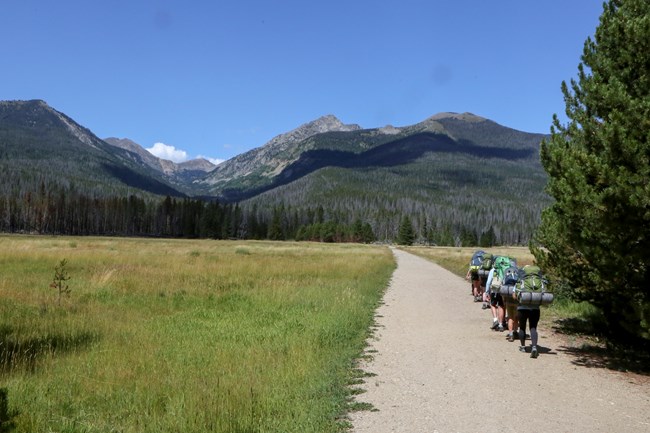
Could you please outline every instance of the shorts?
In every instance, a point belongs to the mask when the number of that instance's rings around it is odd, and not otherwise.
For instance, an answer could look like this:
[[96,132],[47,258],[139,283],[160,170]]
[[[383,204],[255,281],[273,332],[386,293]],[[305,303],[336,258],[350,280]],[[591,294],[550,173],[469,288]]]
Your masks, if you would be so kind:
[[517,312],[519,324],[519,328],[525,330],[526,326],[526,322],[529,321],[529,329],[536,328],[540,319],[540,309],[526,309],[518,308]]
[[517,306],[518,306],[517,302],[511,299],[510,300],[506,299],[504,299],[505,303],[506,314],[509,318],[514,319],[512,320],[517,319]]
[[491,292],[490,295],[490,304],[494,307],[503,307],[504,303],[502,295],[499,293],[495,293]]

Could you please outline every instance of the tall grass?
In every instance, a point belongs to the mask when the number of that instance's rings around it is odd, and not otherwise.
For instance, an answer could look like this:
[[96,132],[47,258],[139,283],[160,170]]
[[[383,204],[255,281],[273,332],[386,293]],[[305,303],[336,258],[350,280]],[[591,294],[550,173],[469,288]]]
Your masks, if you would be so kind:
[[[47,431],[86,432],[334,432],[346,427],[341,418],[347,408],[354,360],[362,352],[377,304],[395,266],[389,249],[369,246],[247,242],[0,236],[0,372],[18,432]],[[66,258],[71,293],[59,307],[50,285],[55,265]]]
[[[420,256],[436,263],[459,276],[465,277],[472,254],[479,249],[478,247],[431,247],[411,246],[409,247],[400,247],[404,250]],[[516,258],[518,266],[522,266],[534,263],[534,257],[527,247],[493,247],[495,248],[479,248],[496,255],[501,255]]]

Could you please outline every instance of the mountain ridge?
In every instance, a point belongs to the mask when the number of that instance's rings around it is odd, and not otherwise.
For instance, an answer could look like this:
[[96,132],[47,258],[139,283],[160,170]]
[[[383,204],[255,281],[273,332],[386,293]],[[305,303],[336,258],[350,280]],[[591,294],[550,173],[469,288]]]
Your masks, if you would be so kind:
[[[523,244],[527,241],[549,199],[544,192],[546,177],[539,158],[540,141],[546,136],[518,131],[471,113],[438,113],[413,125],[365,129],[356,124],[346,125],[333,115],[326,115],[273,138],[263,145],[235,157],[208,171],[209,166],[199,160],[178,164],[156,158],[132,140],[112,138],[101,140],[90,131],[41,101],[5,102],[0,103],[0,214],[12,221],[2,203],[30,203],[29,194],[45,195],[50,203],[55,202],[53,197],[71,193],[91,199],[122,197],[120,206],[129,218],[135,218],[129,209],[138,209],[130,197],[150,194],[189,198],[236,207],[248,220],[238,220],[228,233],[253,233],[259,238],[275,215],[290,212],[280,223],[288,233],[295,233],[295,226],[313,224],[316,209],[329,220],[348,225],[358,219],[368,222],[385,239],[392,239],[403,215],[411,216],[418,232],[426,233],[434,226],[439,233],[453,233],[457,236],[470,231],[477,237],[488,231],[503,243]],[[148,213],[173,209],[175,203],[165,198],[165,205]]]

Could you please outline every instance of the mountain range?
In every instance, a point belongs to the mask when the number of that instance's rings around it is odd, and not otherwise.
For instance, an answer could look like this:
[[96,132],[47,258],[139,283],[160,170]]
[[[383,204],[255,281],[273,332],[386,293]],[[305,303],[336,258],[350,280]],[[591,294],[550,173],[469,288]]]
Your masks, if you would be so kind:
[[0,101],[0,164],[5,180],[24,189],[42,182],[91,191],[93,195],[138,193],[150,196],[200,197],[238,204],[243,210],[258,213],[260,218],[270,218],[273,210],[282,207],[298,215],[319,207],[325,208],[330,218],[346,222],[359,218],[372,223],[375,232],[394,232],[398,221],[405,213],[412,218],[416,229],[423,233],[434,227],[458,231],[458,227],[465,227],[479,235],[490,228],[503,243],[521,243],[527,241],[549,199],[543,192],[546,176],[539,161],[539,144],[545,136],[515,130],[470,113],[440,113],[411,126],[364,129],[358,125],[346,125],[332,115],[327,115],[274,138],[267,143],[215,166],[205,159],[176,163],[155,157],[138,144],[126,138],[99,138],[67,116],[39,100],[27,101]]

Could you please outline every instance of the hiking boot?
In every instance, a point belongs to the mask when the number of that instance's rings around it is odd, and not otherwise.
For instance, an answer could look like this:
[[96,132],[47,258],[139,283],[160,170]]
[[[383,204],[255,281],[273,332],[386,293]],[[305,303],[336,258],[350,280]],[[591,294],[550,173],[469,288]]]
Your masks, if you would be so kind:
[[507,338],[508,342],[513,342],[514,340],[514,338],[513,333],[508,333]]
[[519,351],[523,353],[527,352],[526,351],[526,347],[524,346],[519,346]]
[[498,327],[498,332],[504,332],[504,331],[505,327],[504,329],[503,325],[499,324]]
[[488,303],[483,303],[482,308],[484,310],[489,308],[490,307],[486,304]]
[[497,321],[493,321],[493,325],[492,323],[491,328],[493,330],[496,330],[498,328],[499,324]]
[[533,358],[537,358],[538,356],[538,351],[536,346],[535,346],[531,348],[531,353],[530,357]]

